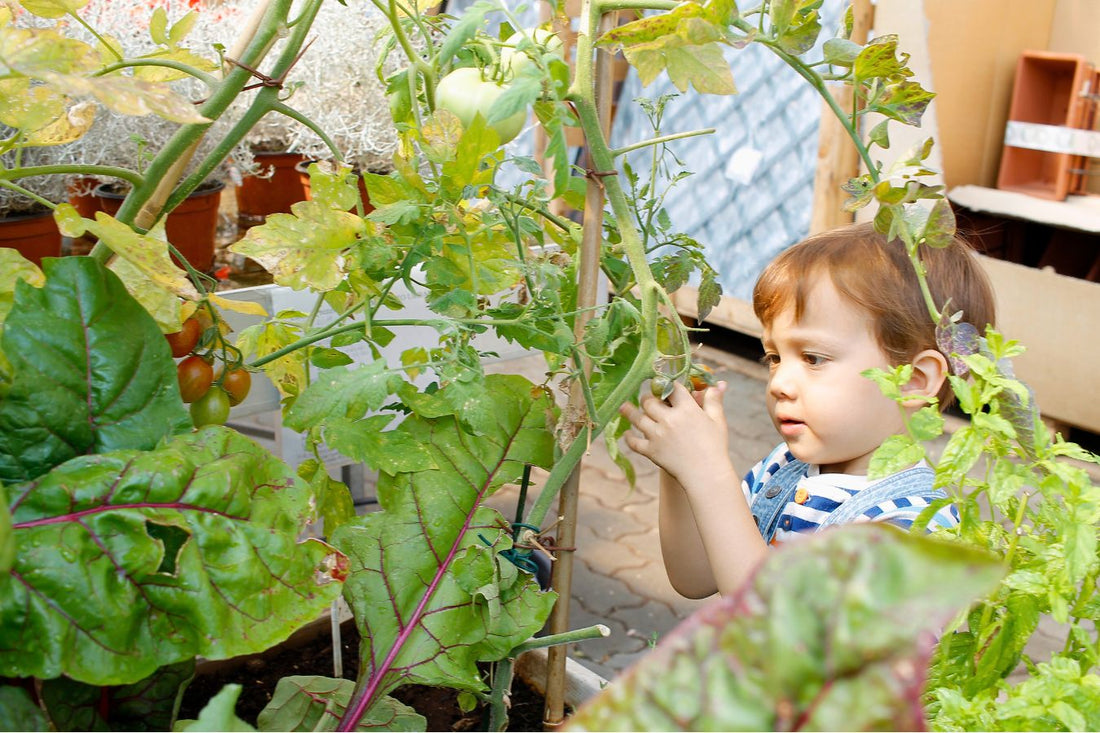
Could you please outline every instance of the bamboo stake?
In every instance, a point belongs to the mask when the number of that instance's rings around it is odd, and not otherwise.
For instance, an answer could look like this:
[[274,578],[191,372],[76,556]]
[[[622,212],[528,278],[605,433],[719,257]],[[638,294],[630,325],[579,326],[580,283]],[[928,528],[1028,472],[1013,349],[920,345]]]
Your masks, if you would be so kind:
[[[842,210],[846,195],[841,186],[860,174],[860,161],[858,152],[847,133],[827,103],[823,103],[819,133],[818,159],[815,174],[810,233],[813,234],[850,223],[854,220],[854,213]],[[862,44],[866,43],[873,21],[874,9],[871,0],[852,0],[853,26],[851,41]],[[839,106],[849,117],[853,110],[853,87],[837,84],[830,91]]]
[[[604,185],[598,171],[589,171],[586,192],[578,277],[578,312],[574,322],[574,341],[581,342],[597,298],[603,223]],[[548,649],[546,704],[543,727],[554,730],[564,722],[565,668],[569,645],[559,645]],[[553,565],[551,585],[560,595],[549,619],[549,633],[556,634],[568,632],[574,552],[564,551],[558,555]],[[559,505],[557,546],[575,547],[581,463],[578,463],[559,493]],[[594,76],[595,97],[601,128],[606,136],[610,131],[612,84],[611,56],[601,49],[597,52]],[[594,416],[588,416],[580,380],[574,380],[563,417],[564,428],[559,440],[564,451]],[[614,27],[617,13],[608,13],[600,19],[600,34]],[[583,370],[586,375],[591,374],[591,365],[586,357],[581,364],[574,364],[574,369]],[[586,155],[587,165],[592,166],[591,156]]]

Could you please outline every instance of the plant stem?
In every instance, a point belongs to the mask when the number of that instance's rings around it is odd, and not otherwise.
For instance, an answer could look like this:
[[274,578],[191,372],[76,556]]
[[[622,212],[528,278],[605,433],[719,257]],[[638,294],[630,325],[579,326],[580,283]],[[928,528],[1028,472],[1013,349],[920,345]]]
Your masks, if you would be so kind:
[[698,136],[712,134],[717,130],[714,128],[704,128],[698,130],[669,134],[636,143],[619,148],[612,149],[610,152],[613,157],[618,157],[626,153],[646,147],[660,145],[671,141]]
[[606,625],[598,624],[561,633],[532,638],[513,649],[510,656],[517,657],[524,652],[542,648],[573,643],[589,639],[610,637],[610,629]]
[[219,83],[219,79],[198,69],[184,63],[168,59],[131,59],[118,62],[98,70],[93,76],[104,76],[123,69],[145,66],[153,66],[173,69],[189,75],[205,83],[208,87],[213,88]]
[[143,179],[140,174],[132,170],[120,167],[103,165],[58,164],[52,165],[22,167],[15,171],[0,170],[0,180],[16,180],[27,177],[39,175],[84,175],[120,178],[134,184],[140,183]]

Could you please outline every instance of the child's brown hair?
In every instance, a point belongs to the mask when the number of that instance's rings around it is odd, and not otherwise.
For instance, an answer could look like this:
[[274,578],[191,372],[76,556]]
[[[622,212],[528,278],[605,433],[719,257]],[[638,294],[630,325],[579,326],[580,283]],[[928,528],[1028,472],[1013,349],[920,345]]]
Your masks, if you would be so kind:
[[[812,236],[784,251],[767,266],[756,283],[753,295],[754,313],[765,326],[792,303],[796,322],[802,316],[808,291],[816,274],[827,273],[840,294],[872,316],[877,342],[894,365],[905,364],[924,349],[938,349],[933,322],[923,297],[917,277],[902,242],[889,242],[868,223],[838,228]],[[995,300],[989,281],[968,244],[957,235],[947,247],[922,247],[921,255],[929,288],[937,307],[941,308],[950,299],[949,312],[963,311],[963,320],[974,325],[980,333],[995,322]],[[951,404],[955,396],[946,380],[938,395],[941,407]]]

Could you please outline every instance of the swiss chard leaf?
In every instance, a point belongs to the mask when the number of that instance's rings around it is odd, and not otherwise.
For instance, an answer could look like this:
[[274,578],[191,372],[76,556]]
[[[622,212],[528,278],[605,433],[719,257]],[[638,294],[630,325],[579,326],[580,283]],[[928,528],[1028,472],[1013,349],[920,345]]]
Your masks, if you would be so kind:
[[460,426],[447,387],[434,395],[444,415],[433,418],[412,414],[396,429],[428,447],[438,468],[414,473],[382,474],[377,488],[381,510],[337,530],[332,541],[348,555],[352,566],[345,593],[362,634],[360,676],[345,724],[369,713],[378,700],[401,684],[418,683],[476,691],[485,689],[475,662],[500,658],[540,628],[552,605],[555,594],[540,593],[533,579],[497,554],[511,545],[507,522],[498,513],[480,504],[502,483],[519,477],[524,463],[547,467],[552,459],[553,441],[546,422],[551,403],[544,393],[519,376],[489,376],[483,395],[495,417],[495,427],[474,437]]
[[[344,713],[354,690],[354,684],[351,680],[303,676],[291,676],[280,679],[270,702],[259,715],[257,723],[261,731],[310,731],[333,730]],[[371,710],[371,717],[362,719],[355,730],[424,731],[427,727],[426,719],[414,710],[391,697],[385,697]]]
[[17,554],[11,571],[0,577],[0,676],[52,678],[64,674],[76,680],[97,685],[128,684],[147,677],[157,668],[199,655],[213,659],[260,651],[278,642],[326,608],[341,589],[333,577],[344,558],[320,541],[299,542],[300,533],[312,516],[312,492],[283,463],[245,437],[219,426],[172,438],[153,451],[121,451],[72,459],[35,481],[7,488]]
[[16,285],[13,305],[3,327],[2,347],[15,375],[10,390],[0,401],[0,482],[15,483],[34,479],[75,456],[124,449],[150,449],[164,436],[190,429],[190,419],[180,399],[175,368],[167,343],[152,318],[128,293],[117,277],[91,258],[62,258],[45,262],[46,284],[39,289],[21,282]]
[[27,690],[22,687],[7,685],[0,685],[0,730],[11,731],[43,731],[50,730],[49,722],[40,707],[35,704]]
[[773,552],[740,592],[701,608],[648,656],[570,719],[571,730],[924,730],[920,698],[933,633],[961,606],[995,586],[1002,571],[989,555],[960,546],[906,534],[887,526],[868,524],[833,529]]
[[64,677],[43,681],[42,696],[56,729],[70,731],[91,730],[163,731],[171,729],[179,703],[187,684],[194,674],[195,664],[191,659],[159,669],[151,676],[129,685],[102,687],[80,683]]

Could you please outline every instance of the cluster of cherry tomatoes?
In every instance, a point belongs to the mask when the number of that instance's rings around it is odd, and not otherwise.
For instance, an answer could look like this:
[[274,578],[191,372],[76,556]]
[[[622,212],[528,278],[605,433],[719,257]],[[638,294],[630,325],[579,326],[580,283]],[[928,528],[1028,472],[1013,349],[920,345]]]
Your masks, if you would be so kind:
[[[185,320],[180,331],[166,335],[173,358],[180,359],[177,365],[177,374],[180,392],[183,401],[190,404],[190,413],[195,427],[212,424],[224,424],[232,407],[243,401],[248,395],[251,385],[251,375],[241,364],[239,352],[224,341],[217,327],[213,325],[206,326],[196,313]],[[221,365],[216,372],[214,363],[220,357]]]

